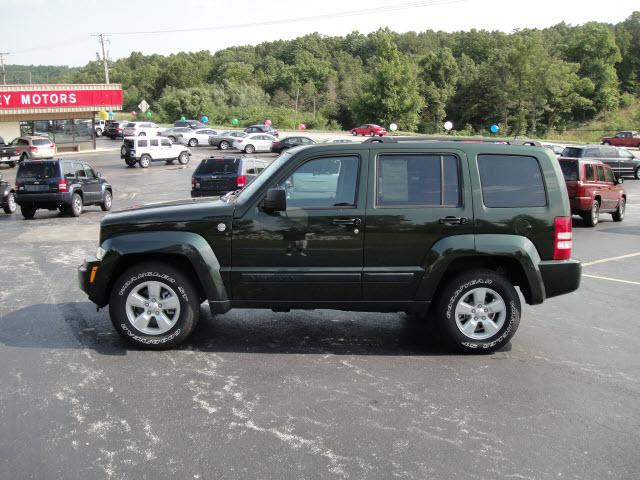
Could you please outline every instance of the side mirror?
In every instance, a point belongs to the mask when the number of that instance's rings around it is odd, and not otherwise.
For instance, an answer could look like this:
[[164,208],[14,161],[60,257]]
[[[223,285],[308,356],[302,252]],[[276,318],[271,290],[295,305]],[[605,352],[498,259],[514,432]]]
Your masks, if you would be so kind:
[[271,213],[281,211],[286,211],[286,190],[278,188],[273,188],[268,190],[264,199],[263,204],[263,209],[267,212]]
[[622,177],[618,177],[617,176],[615,184],[616,183],[617,184],[622,184],[624,183],[624,179]]

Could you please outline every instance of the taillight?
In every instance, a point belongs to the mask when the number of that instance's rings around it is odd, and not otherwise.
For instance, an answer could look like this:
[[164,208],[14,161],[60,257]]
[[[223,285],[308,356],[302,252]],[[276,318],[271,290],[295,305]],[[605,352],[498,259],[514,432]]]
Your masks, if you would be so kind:
[[241,175],[237,177],[237,187],[239,188],[243,188],[247,183],[247,178],[245,175]]
[[51,145],[51,148],[55,150],[56,146],[53,142]]
[[67,192],[67,183],[66,179],[61,179],[63,180],[58,181],[58,192]]
[[192,189],[195,189],[196,187],[196,181],[195,177],[192,177],[191,180]]
[[34,151],[38,151],[38,147],[34,146],[28,146],[28,150],[34,152]]
[[571,258],[572,242],[572,221],[571,217],[556,217],[554,220],[554,249],[553,260],[565,260]]

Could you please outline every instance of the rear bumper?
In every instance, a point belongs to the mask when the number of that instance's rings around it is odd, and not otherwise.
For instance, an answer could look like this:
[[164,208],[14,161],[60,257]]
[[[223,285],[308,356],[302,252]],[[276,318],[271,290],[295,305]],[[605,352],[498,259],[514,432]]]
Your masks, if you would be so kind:
[[571,210],[573,214],[578,214],[578,213],[591,210],[592,204],[592,197],[574,197],[570,198],[570,202]]
[[580,262],[576,260],[562,260],[558,261],[540,261],[539,268],[545,288],[545,297],[549,298],[572,292],[579,288],[581,280],[581,273],[582,267]]
[[18,192],[16,195],[16,203],[19,205],[23,205],[46,206],[44,205],[50,206],[71,205],[72,192],[56,193],[22,193]]

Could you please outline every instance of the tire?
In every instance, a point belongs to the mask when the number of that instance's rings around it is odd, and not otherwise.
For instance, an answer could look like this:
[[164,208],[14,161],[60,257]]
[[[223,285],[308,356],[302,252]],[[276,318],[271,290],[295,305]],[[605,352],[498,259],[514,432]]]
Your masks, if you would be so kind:
[[135,166],[137,162],[134,158],[125,158],[125,162],[128,167],[135,167]]
[[3,207],[4,212],[7,214],[12,214],[16,211],[17,207],[15,200],[15,194],[12,192],[10,192],[7,198],[6,204]]
[[352,131],[352,135],[355,136],[357,136],[357,132],[356,131]]
[[101,137],[102,135],[102,130],[100,129],[96,129],[96,132],[95,130],[96,137]]
[[639,167],[635,169],[634,173],[634,177],[636,180],[640,180],[640,167]]
[[10,168],[14,168],[16,166],[16,162],[8,162],[9,169]]
[[146,136],[146,132],[140,132],[138,136],[142,137]]
[[608,141],[605,141],[601,144],[603,145],[607,145],[608,146],[612,144]]
[[82,214],[83,206],[83,202],[82,198],[79,194],[75,193],[72,196],[71,204],[69,208],[69,211],[73,217],[78,217]]
[[35,208],[24,205],[22,205],[21,208],[21,212],[24,218],[27,219],[31,219],[34,217],[36,210]]
[[230,148],[230,146],[229,142],[223,140],[218,144],[218,148],[221,150],[226,150]]
[[112,207],[112,194],[109,190],[105,190],[102,201],[100,206],[103,211],[110,211]]
[[375,134],[372,130],[369,134],[370,137],[374,137],[375,135]]
[[147,154],[143,154],[140,158],[139,163],[140,167],[143,168],[148,168],[150,165],[151,161],[151,157]]
[[195,138],[193,138],[188,141],[188,146],[193,147],[197,147],[199,143],[197,139]]
[[26,153],[22,153],[22,155],[20,157],[19,162],[23,162],[29,159],[29,157]]
[[626,210],[626,199],[622,198],[616,210],[612,215],[613,221],[618,222],[623,221],[625,216]]
[[122,145],[120,151],[121,155],[124,156],[126,155],[127,151],[127,147],[124,145]]
[[189,162],[190,161],[190,157],[188,153],[186,152],[182,152],[178,157],[178,161],[180,164],[181,165],[187,165]]
[[172,136],[168,136],[168,139],[173,143],[177,142],[176,141],[176,138]]
[[255,152],[255,148],[253,145],[249,144],[245,146],[244,151],[245,153],[250,154],[254,153]]
[[592,205],[591,209],[583,214],[582,217],[585,225],[589,227],[595,227],[599,222],[599,214],[600,206],[599,201],[595,200]]
[[456,351],[467,353],[490,353],[500,348],[509,342],[519,326],[521,311],[520,299],[515,289],[508,279],[490,270],[480,269],[463,273],[450,280],[438,295],[440,299],[437,306],[436,318],[440,339]]
[[[180,344],[191,334],[198,322],[200,301],[192,282],[185,274],[169,265],[158,262],[151,262],[137,265],[124,272],[115,282],[111,291],[109,306],[111,320],[116,330],[131,343],[143,348],[158,350],[172,348]],[[171,309],[162,306],[163,301],[170,302]]]

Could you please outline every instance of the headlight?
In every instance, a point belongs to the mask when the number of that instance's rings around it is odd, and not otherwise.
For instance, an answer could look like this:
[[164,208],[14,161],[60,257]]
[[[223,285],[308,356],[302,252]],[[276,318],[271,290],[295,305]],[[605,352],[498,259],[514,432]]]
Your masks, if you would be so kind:
[[98,247],[96,253],[95,257],[96,255],[97,260],[101,261],[103,259],[106,252],[102,247]]

